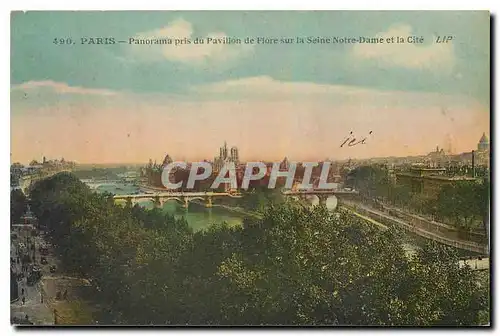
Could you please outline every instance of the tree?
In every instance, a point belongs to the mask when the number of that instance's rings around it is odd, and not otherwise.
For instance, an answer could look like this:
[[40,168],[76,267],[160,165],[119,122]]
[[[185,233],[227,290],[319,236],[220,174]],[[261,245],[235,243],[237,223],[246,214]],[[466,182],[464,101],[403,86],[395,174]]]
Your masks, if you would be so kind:
[[345,211],[331,212],[323,206],[309,208],[292,201],[274,203],[262,209],[262,219],[245,220],[244,227],[231,227],[221,222],[195,234],[185,221],[166,216],[158,210],[147,211],[136,206],[124,208],[114,204],[109,196],[94,193],[73,175],[61,173],[36,183],[31,193],[33,210],[41,222],[45,224],[67,270],[88,276],[100,290],[95,299],[108,308],[98,320],[106,323],[127,324],[256,325],[471,325],[480,323],[488,306],[488,292],[478,287],[475,275],[468,267],[459,267],[457,256],[448,249],[437,245],[426,247],[414,258],[407,257],[402,246],[402,235],[394,229],[382,231]]
[[490,212],[490,185],[491,181],[490,181],[489,177],[485,177],[480,184],[476,186],[477,196],[476,201],[478,204],[479,213],[482,221],[484,233],[489,236]]
[[361,166],[354,169],[347,175],[346,186],[355,188],[357,190],[364,196],[370,198],[378,197],[387,198],[389,195],[389,189],[390,183],[387,172],[385,169],[378,166]]
[[412,199],[411,187],[404,185],[391,184],[389,187],[388,191],[388,195],[389,201],[393,204],[397,206],[408,206],[410,203]]
[[484,224],[484,218],[489,211],[485,209],[489,208],[489,184],[479,184],[474,181],[465,181],[448,185],[442,188],[437,198],[435,210],[437,215],[442,218],[446,218],[452,221],[457,227],[468,231],[472,230],[478,226],[478,220],[482,219]]
[[[487,308],[477,295],[475,277],[469,269],[459,267],[457,257],[444,247],[425,248],[421,255],[413,259],[407,259],[401,246],[401,237],[393,230],[382,232],[363,223],[344,212],[337,216],[320,207],[310,210],[290,204],[270,209],[262,221],[244,229],[242,233],[242,247],[222,263],[218,273],[225,285],[222,296],[228,301],[223,307],[225,323],[249,324],[376,325],[468,325],[478,323],[480,312]],[[441,292],[437,293],[431,289],[437,285]]]
[[19,223],[21,218],[25,212],[27,208],[27,199],[23,192],[19,189],[15,189],[11,191],[11,223]]
[[411,210],[423,214],[431,214],[435,213],[436,205],[436,197],[434,196],[423,193],[413,193],[415,194],[410,193],[410,198],[407,204],[413,209]]

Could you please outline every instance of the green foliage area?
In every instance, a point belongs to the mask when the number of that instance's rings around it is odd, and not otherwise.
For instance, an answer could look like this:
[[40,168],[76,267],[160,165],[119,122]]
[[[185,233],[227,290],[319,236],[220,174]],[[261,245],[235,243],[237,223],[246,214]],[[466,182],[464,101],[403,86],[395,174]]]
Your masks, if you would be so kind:
[[459,227],[466,230],[471,230],[475,228],[478,220],[481,220],[483,224],[487,225],[489,214],[489,183],[486,181],[479,183],[467,181],[445,186],[440,192],[436,200],[435,206],[433,209],[434,213],[440,218],[447,218],[452,219],[455,224]]
[[361,166],[351,171],[347,176],[347,186],[354,187],[364,197],[368,199],[381,199],[400,207],[410,208],[412,212],[435,216],[438,220],[452,224],[461,230],[468,231],[476,229],[486,230],[489,219],[489,192],[490,181],[485,178],[482,182],[468,181],[458,181],[443,187],[437,195],[429,195],[422,193],[413,193],[409,186],[396,184],[388,178],[388,173],[385,168],[374,165],[372,166]]
[[360,192],[363,196],[372,198],[373,197],[387,197],[389,194],[390,182],[387,175],[387,171],[381,167],[373,165],[374,166],[361,166],[354,169],[347,175],[345,186],[352,187]]
[[109,196],[93,193],[73,175],[61,173],[36,184],[31,195],[33,210],[48,230],[67,270],[80,273],[91,278],[101,293],[94,298],[109,309],[105,316],[98,317],[100,323],[153,324],[184,324],[321,325],[467,325],[483,323],[488,311],[488,291],[479,287],[474,273],[468,268],[459,268],[457,255],[447,248],[430,245],[412,259],[406,258],[400,235],[393,230],[380,231],[345,212],[332,213],[322,206],[310,209],[293,202],[282,202],[262,210],[263,219],[247,219],[242,227],[230,227],[224,223],[212,226],[206,230],[194,233],[184,220],[178,220],[157,210],[148,211],[138,207],[118,207]]
[[10,203],[11,203],[10,209],[11,215],[11,223],[15,224],[20,222],[20,219],[26,210],[27,206],[27,199],[21,190],[17,189],[15,189],[11,191]]
[[[243,197],[238,199],[234,199],[234,204],[250,211],[261,212],[265,211],[266,207],[272,204],[282,204],[285,200],[283,195],[279,189],[268,189],[266,185],[261,187],[251,188],[247,191],[243,190],[241,191]],[[227,200],[222,200],[223,202],[227,202]]]

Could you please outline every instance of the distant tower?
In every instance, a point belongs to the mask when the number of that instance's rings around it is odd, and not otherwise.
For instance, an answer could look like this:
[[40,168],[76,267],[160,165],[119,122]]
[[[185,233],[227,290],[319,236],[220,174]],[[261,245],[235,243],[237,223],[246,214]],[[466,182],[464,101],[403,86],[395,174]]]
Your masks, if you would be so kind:
[[283,161],[280,164],[280,170],[283,171],[287,171],[289,168],[289,162],[286,156]]
[[46,158],[47,157],[43,156],[43,164],[47,163],[46,162]]
[[169,164],[173,162],[173,161],[169,155],[167,153],[163,161],[162,166],[163,168],[167,166]]
[[228,157],[228,150],[226,141],[224,142],[223,153],[223,159],[229,158]]
[[477,146],[477,148],[479,152],[484,152],[489,150],[489,141],[484,132]]
[[239,157],[238,148],[236,147],[232,147],[231,150],[231,161],[238,165],[239,162]]

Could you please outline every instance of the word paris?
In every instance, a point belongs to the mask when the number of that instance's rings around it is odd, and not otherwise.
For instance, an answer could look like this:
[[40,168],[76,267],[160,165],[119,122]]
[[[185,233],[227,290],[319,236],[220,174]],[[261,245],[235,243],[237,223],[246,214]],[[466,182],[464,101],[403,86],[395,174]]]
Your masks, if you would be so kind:
[[[281,163],[273,163],[272,169],[269,176],[268,188],[273,190],[276,186],[277,178],[282,177],[286,178],[285,188],[291,189],[295,175],[297,164],[290,162],[286,170],[280,170]],[[266,175],[267,169],[266,163],[261,162],[248,162],[245,167],[241,185],[241,189],[248,189],[250,182],[262,179]],[[226,162],[219,172],[210,188],[215,190],[223,183],[229,183],[232,189],[237,189],[238,187],[236,168],[234,162]],[[212,164],[209,162],[195,162],[191,164],[188,181],[186,187],[190,189],[194,188],[195,182],[204,180],[210,177],[212,173]],[[171,183],[170,176],[175,167],[186,169],[188,166],[186,162],[172,162],[163,169],[161,180],[165,188],[174,190],[181,188],[183,182]],[[316,162],[303,162],[301,164],[304,169],[303,179],[299,187],[301,189],[310,189],[314,187],[310,182],[312,174],[313,168],[320,164]],[[331,162],[323,162],[318,187],[321,189],[334,189],[336,184],[327,182]]]

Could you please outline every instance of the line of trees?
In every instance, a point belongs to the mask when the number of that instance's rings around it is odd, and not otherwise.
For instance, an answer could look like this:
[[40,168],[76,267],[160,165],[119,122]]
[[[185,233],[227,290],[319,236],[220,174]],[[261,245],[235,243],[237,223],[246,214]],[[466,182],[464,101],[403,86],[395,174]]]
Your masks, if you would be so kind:
[[433,216],[438,220],[452,224],[463,231],[486,230],[489,221],[490,180],[483,177],[482,182],[470,181],[457,181],[452,184],[446,185],[435,195],[430,195],[419,193],[414,193],[409,186],[396,184],[388,178],[388,174],[385,168],[374,165],[372,166],[361,166],[351,171],[347,177],[347,185],[356,188],[364,196],[370,199],[379,198],[398,206],[411,208],[413,211]]
[[147,211],[139,207],[118,207],[108,195],[96,194],[71,174],[61,173],[37,183],[31,193],[32,208],[41,224],[45,225],[67,270],[89,277],[100,291],[95,299],[108,308],[99,318],[99,322],[116,324],[233,325],[472,325],[488,322],[488,287],[479,287],[475,274],[467,267],[459,268],[457,255],[447,248],[430,244],[410,260],[404,253],[401,236],[394,230],[381,231],[344,212],[331,213],[323,207],[308,209],[292,202],[269,206],[263,213],[263,219],[246,219],[242,227],[229,227],[222,223],[194,233],[183,219],[176,219],[156,209]]
[[11,224],[19,224],[22,217],[26,211],[28,202],[26,197],[22,191],[18,189],[14,189],[11,191],[10,204],[11,220]]

